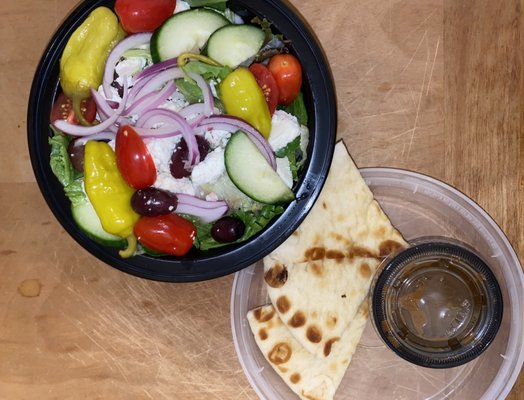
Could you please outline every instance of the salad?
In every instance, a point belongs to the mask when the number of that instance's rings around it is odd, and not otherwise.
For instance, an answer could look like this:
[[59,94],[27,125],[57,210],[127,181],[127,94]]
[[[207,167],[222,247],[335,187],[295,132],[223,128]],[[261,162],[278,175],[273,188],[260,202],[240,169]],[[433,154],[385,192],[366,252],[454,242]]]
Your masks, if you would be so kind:
[[144,253],[153,256],[185,256],[193,247],[202,251],[244,241],[259,232],[295,198],[293,190],[306,158],[308,142],[307,115],[301,91],[302,71],[300,61],[289,52],[289,43],[280,35],[273,33],[270,22],[257,18],[245,21],[221,0],[164,0],[153,2],[142,0],[116,0],[114,11],[106,7],[95,8],[70,37],[60,60],[60,91],[51,110],[50,165],[71,203],[72,215],[79,228],[95,241],[107,246],[119,248],[122,258]]

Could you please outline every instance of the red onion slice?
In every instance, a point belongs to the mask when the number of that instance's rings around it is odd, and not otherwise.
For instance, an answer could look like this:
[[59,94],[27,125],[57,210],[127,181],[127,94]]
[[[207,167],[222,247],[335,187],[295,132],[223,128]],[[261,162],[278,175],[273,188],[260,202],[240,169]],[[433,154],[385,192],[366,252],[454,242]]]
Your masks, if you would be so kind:
[[106,120],[109,116],[113,114],[115,110],[111,107],[107,101],[98,91],[93,88],[90,89],[91,95],[92,97],[95,102],[97,108],[97,112],[99,116],[101,121],[102,121]]
[[116,137],[116,132],[115,132],[105,131],[107,132],[102,132],[95,134],[78,138],[75,142],[75,146],[78,145],[83,145],[89,141],[94,140],[114,140]]
[[111,84],[113,81],[115,67],[125,51],[135,47],[149,43],[152,35],[152,33],[137,33],[139,34],[134,34],[127,37],[120,42],[113,48],[108,57],[106,62],[103,77],[103,88],[106,98],[109,98],[111,94]]
[[275,155],[271,147],[267,141],[256,129],[246,122],[238,118],[226,115],[212,115],[203,120],[195,130],[195,134],[203,133],[210,128],[214,129],[230,131],[232,132],[239,129],[245,132],[269,163],[274,170],[277,168]]
[[162,86],[167,82],[172,81],[179,78],[183,78],[185,76],[183,71],[179,68],[175,67],[160,72],[152,77],[144,78],[148,80],[143,86],[137,89],[138,84],[134,86],[132,92],[130,96],[130,101],[133,101],[142,97],[156,90]]
[[168,109],[157,109],[158,115],[163,115],[171,119],[178,124],[178,127],[181,132],[188,147],[189,160],[189,165],[193,165],[197,164],[200,160],[200,154],[198,149],[198,145],[192,128],[185,119],[176,112],[172,110]]
[[204,223],[209,223],[217,220],[229,211],[227,206],[211,209],[199,208],[191,205],[178,203],[176,210],[177,213],[187,214],[192,215],[197,217]]
[[152,65],[144,69],[135,76],[135,81],[137,82],[144,78],[154,75],[159,72],[177,66],[177,58],[172,58]]
[[191,204],[197,206],[201,208],[206,208],[210,209],[225,205],[227,207],[227,203],[224,201],[210,201],[206,200],[190,195],[182,193],[177,193],[178,202],[184,204]]
[[135,126],[139,127],[152,128],[156,124],[163,124],[169,126],[173,126],[180,128],[179,119],[174,118],[172,113],[176,113],[175,111],[163,108],[157,108],[145,111],[142,115],[137,121]]
[[187,119],[189,117],[198,114],[204,114],[205,112],[205,104],[201,103],[195,103],[187,106],[180,110],[179,113],[182,116]]
[[189,73],[188,76],[195,81],[202,91],[204,102],[205,108],[204,115],[212,115],[214,111],[214,99],[210,87],[202,76],[194,73]]
[[113,113],[111,116],[104,121],[96,125],[90,126],[88,127],[79,125],[71,124],[64,120],[57,120],[52,123],[57,129],[67,134],[74,136],[86,136],[94,134],[99,133],[108,129],[116,122],[122,113],[125,107],[127,101],[128,91],[127,84],[124,80],[124,92],[122,101],[117,109]]
[[180,213],[189,214],[197,217],[204,223],[213,222],[226,214],[229,208],[225,201],[207,201],[190,195],[177,193],[178,204],[175,212]]
[[166,84],[162,89],[156,92],[152,92],[146,95],[132,103],[125,111],[126,115],[131,115],[138,114],[147,109],[154,108],[165,102],[175,91],[176,87],[175,83],[172,81]]

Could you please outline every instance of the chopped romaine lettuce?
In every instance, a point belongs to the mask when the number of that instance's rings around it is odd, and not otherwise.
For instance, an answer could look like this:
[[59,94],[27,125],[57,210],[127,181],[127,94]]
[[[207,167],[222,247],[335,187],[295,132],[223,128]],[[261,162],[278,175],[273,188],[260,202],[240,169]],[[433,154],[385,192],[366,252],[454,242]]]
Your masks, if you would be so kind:
[[294,181],[298,180],[298,173],[306,158],[303,156],[300,144],[301,137],[298,136],[284,147],[278,150],[275,154],[278,158],[287,157],[290,163],[290,167]]
[[283,110],[295,116],[301,125],[307,125],[308,121],[308,116],[304,101],[302,92],[300,92],[295,100],[289,105],[285,107],[282,107]]
[[190,6],[191,8],[202,7],[209,7],[222,11],[226,10],[226,0],[186,0],[186,1]]
[[49,143],[51,147],[50,162],[50,166],[54,174],[62,185],[63,185],[65,194],[70,200],[73,206],[80,204],[86,201],[86,196],[82,186],[82,174],[74,169],[71,163],[67,150],[70,139],[63,134],[57,131],[51,126],[53,132],[53,136],[49,138]]

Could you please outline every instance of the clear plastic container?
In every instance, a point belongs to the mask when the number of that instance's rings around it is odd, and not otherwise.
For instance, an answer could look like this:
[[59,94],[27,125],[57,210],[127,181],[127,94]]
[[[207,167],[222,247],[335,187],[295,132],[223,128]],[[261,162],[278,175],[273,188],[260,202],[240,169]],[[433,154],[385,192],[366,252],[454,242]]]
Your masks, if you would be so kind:
[[[432,399],[488,400],[506,398],[521,370],[524,359],[524,276],[519,260],[504,234],[486,212],[463,194],[438,180],[408,171],[385,168],[368,168],[361,171],[364,178],[387,215],[408,241],[427,236],[443,236],[460,240],[475,249],[478,254],[488,262],[500,285],[504,303],[504,315],[499,331],[488,349],[474,360],[455,368],[437,369],[421,367],[404,360],[387,348],[369,321],[352,361],[334,399],[389,399],[393,400]],[[264,287],[262,262],[259,262],[235,274],[231,300],[231,322],[236,351],[247,378],[261,399],[273,400],[297,398],[266,361],[257,346],[250,330],[246,315],[248,310],[270,302]]]

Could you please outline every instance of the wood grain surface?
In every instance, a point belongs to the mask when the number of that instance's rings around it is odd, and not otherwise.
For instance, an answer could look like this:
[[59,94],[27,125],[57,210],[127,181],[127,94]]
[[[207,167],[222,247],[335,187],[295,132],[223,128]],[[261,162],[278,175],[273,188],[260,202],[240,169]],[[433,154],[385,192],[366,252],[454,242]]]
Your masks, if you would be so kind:
[[[28,95],[36,65],[49,39],[66,14],[76,5],[76,0],[1,0],[0,5],[0,32],[1,36],[0,85],[3,131],[0,143],[0,399],[256,399],[235,355],[229,319],[229,305],[232,276],[195,284],[169,284],[153,282],[126,275],[94,259],[66,234],[48,209],[34,180],[26,144],[26,111]],[[524,190],[523,91],[523,36],[522,3],[518,0],[291,0],[316,33],[326,53],[335,78],[338,102],[338,137],[344,138],[357,165],[401,167],[433,176],[456,187],[476,201],[500,224],[522,260],[524,256]],[[522,372],[508,399],[524,400],[524,377]]]

